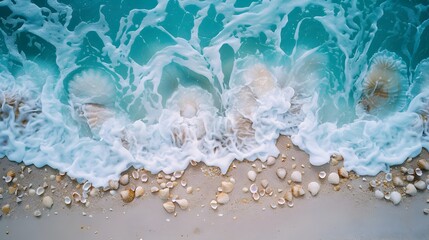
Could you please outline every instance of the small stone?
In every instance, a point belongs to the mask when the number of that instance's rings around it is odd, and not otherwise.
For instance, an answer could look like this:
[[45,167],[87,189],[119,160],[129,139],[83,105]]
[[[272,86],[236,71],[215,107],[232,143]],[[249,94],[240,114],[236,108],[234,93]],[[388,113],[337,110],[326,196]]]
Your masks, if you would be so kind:
[[406,179],[408,182],[413,182],[415,178],[414,175],[408,175],[407,174]]
[[404,183],[403,181],[399,176],[395,176],[393,179],[393,184],[398,187],[402,187],[406,185]]
[[266,164],[269,166],[271,166],[275,164],[276,160],[276,158],[272,156],[269,156],[267,159]]
[[222,191],[226,193],[229,193],[233,191],[234,185],[233,183],[225,181],[224,180],[221,184]]
[[122,199],[125,203],[129,203],[133,201],[135,197],[135,192],[133,190],[129,189],[122,191],[120,193]]
[[311,194],[312,196],[316,196],[318,193],[320,189],[320,184],[316,182],[310,182],[308,185],[308,190]]
[[255,171],[252,170],[248,172],[247,175],[250,181],[252,181],[252,182],[256,180],[256,177],[257,175]]
[[426,183],[424,181],[420,180],[416,182],[415,181],[414,185],[417,189],[422,191],[426,189]]
[[119,180],[119,183],[124,186],[128,184],[129,182],[129,175],[127,174],[125,174],[121,176]]
[[338,173],[333,172],[329,174],[328,178],[328,182],[333,185],[338,185],[340,181]]
[[410,195],[411,196],[415,196],[417,194],[417,190],[415,186],[412,184],[408,184],[406,187],[406,194]]
[[108,183],[110,188],[110,189],[115,190],[117,190],[119,187],[119,182],[117,181],[111,180],[110,179]]
[[32,189],[28,189],[30,190],[28,192],[29,196],[34,196],[36,194],[36,190]]
[[375,192],[375,197],[378,199],[383,199],[384,197],[384,195],[382,191],[377,189]]
[[402,198],[400,193],[396,191],[394,191],[390,193],[390,202],[391,200],[394,205],[398,205],[400,203]]
[[7,205],[3,205],[1,209],[2,209],[2,213],[5,215],[8,215],[9,214],[11,209],[9,204],[5,204]]
[[276,171],[277,176],[281,179],[284,179],[285,178],[287,173],[286,170],[287,169],[282,168],[278,168]]
[[40,217],[42,215],[40,210],[35,210],[33,214],[35,217]]
[[341,176],[343,178],[348,178],[349,176],[349,174],[347,170],[343,167],[339,168],[338,171],[339,176]]
[[302,176],[301,172],[297,171],[293,171],[291,175],[291,179],[293,182],[300,183],[302,180]]
[[426,170],[429,170],[429,163],[428,161],[424,159],[420,159],[419,161],[418,159],[417,165],[420,169],[428,171]]
[[52,197],[48,196],[44,196],[42,200],[42,202],[45,207],[49,209],[52,208],[52,207],[54,203]]
[[167,203],[166,201],[163,205],[164,209],[168,212],[166,213],[173,213],[175,210],[175,206],[173,202],[169,201]]
[[137,186],[135,190],[135,197],[138,198],[144,195],[144,188],[140,186]]
[[216,199],[219,204],[226,204],[229,200],[229,195],[225,193],[222,192],[218,194],[217,199]]

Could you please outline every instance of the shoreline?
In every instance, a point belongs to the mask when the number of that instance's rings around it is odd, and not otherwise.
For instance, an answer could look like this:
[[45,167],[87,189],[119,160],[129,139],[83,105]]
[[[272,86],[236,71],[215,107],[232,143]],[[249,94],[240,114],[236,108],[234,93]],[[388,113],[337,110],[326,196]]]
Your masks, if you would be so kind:
[[[385,174],[381,173],[374,177],[358,177],[350,173],[350,178],[341,178],[337,187],[318,177],[319,171],[336,172],[342,165],[341,160],[337,165],[327,164],[319,167],[310,166],[307,155],[295,146],[286,147],[291,141],[283,135],[278,141],[277,146],[287,159],[283,162],[280,156],[273,166],[267,166],[259,161],[234,161],[228,172],[224,176],[215,168],[199,163],[195,166],[189,165],[177,182],[177,186],[172,187],[166,200],[162,199],[159,192],[151,193],[151,187],[160,187],[165,180],[160,181],[157,175],[148,174],[149,179],[146,183],[132,178],[132,170],[128,170],[130,183],[120,187],[115,193],[108,191],[100,191],[100,195],[88,197],[89,205],[74,202],[69,206],[64,203],[64,196],[71,196],[72,191],[82,192],[82,185],[70,180],[67,176],[61,177],[56,170],[49,168],[37,169],[31,165],[32,172],[28,174],[28,166],[23,170],[24,178],[17,177],[17,182],[22,186],[27,186],[32,183],[34,189],[47,183],[44,194],[40,196],[29,196],[28,188],[22,192],[22,203],[15,203],[16,196],[8,193],[9,185],[2,181],[1,186],[4,190],[0,205],[11,204],[11,214],[0,217],[0,239],[50,239],[61,235],[63,239],[194,239],[243,238],[254,239],[262,237],[273,239],[282,239],[286,236],[293,238],[328,239],[423,239],[429,224],[423,210],[428,208],[428,190],[420,191],[413,198],[403,193],[403,187],[399,188],[383,180]],[[296,170],[302,172],[302,186],[305,192],[304,196],[294,197],[292,206],[285,204],[280,205],[277,201],[284,196],[286,191],[299,184],[291,182],[291,173]],[[273,191],[272,196],[266,195],[262,196],[256,201],[249,192],[243,192],[243,188],[248,188],[254,183],[261,187],[261,180],[266,180]],[[394,188],[402,194],[402,201],[396,206],[385,200],[376,199],[374,189],[392,191]],[[223,182],[233,182],[233,190],[228,194],[229,200],[224,204],[219,204],[216,210],[212,209],[210,202],[216,199]],[[140,185],[144,190],[143,196],[134,198],[130,203],[126,203],[121,199],[120,192]],[[163,207],[163,203],[174,199],[186,199],[189,207],[183,210],[175,203],[174,213],[167,213]],[[0,173],[4,177],[11,168],[18,172],[22,165],[2,158]],[[312,180],[321,184],[320,192],[314,197],[309,192],[307,186]],[[401,166],[416,166],[416,159],[392,168],[393,175],[397,176]],[[42,197],[48,195],[52,197],[54,206],[50,209],[43,206]],[[277,168],[285,168],[287,173],[286,178],[282,180],[276,174]],[[256,181],[252,182],[248,177],[248,171],[257,172]],[[380,180],[380,184],[375,188],[370,187],[370,182],[374,179]],[[429,158],[426,150],[414,159]],[[35,210],[40,210],[41,217],[33,216]],[[187,193],[187,187],[193,187],[192,193]],[[428,172],[423,172],[422,179],[426,179]],[[185,180],[187,184],[183,187],[180,180]]]

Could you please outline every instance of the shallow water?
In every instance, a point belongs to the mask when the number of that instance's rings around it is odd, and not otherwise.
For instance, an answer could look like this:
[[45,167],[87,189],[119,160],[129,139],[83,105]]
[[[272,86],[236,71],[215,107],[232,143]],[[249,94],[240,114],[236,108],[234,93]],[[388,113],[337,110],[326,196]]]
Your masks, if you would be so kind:
[[220,167],[225,173],[233,159],[265,160],[269,156],[279,154],[275,144],[279,134],[290,135],[294,143],[310,155],[310,162],[315,165],[327,163],[332,153],[344,155],[346,168],[362,174],[375,174],[418,154],[424,148],[429,148],[428,126],[429,92],[429,5],[424,1],[401,2],[397,1],[278,1],[121,1],[23,1],[1,1],[0,6],[0,46],[1,50],[0,67],[0,157],[7,156],[10,160],[38,166],[49,165],[80,180],[90,180],[95,185],[104,185],[108,179],[117,178],[122,171],[132,166],[149,170],[170,172],[183,169],[193,160]]

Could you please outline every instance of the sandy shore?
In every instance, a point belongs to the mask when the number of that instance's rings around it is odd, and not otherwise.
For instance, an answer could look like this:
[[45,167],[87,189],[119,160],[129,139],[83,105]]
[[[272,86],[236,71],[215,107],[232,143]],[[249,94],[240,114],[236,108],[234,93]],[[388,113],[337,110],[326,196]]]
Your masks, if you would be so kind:
[[[327,172],[336,171],[341,165],[327,165],[320,167],[309,166],[307,155],[293,147],[287,148],[288,138],[280,137],[278,146],[282,153],[287,156],[285,161],[278,159],[275,165],[264,168],[261,162],[234,162],[235,167],[224,176],[219,174],[217,170],[200,164],[189,167],[181,178],[187,180],[187,187],[192,186],[193,191],[190,195],[180,184],[172,189],[171,193],[189,201],[189,208],[185,210],[176,207],[176,214],[168,214],[161,205],[165,202],[158,195],[150,192],[150,187],[159,186],[153,174],[147,183],[132,179],[129,185],[121,187],[118,191],[128,188],[130,185],[141,186],[145,189],[145,194],[130,203],[124,203],[119,195],[106,192],[99,197],[88,197],[90,203],[87,207],[80,203],[73,203],[69,206],[64,205],[64,198],[81,186],[67,177],[63,179],[51,180],[51,175],[58,176],[58,172],[49,168],[39,169],[32,167],[31,174],[24,168],[24,178],[18,178],[17,183],[27,187],[31,182],[33,187],[42,186],[45,181],[49,187],[43,196],[50,195],[55,200],[52,209],[44,208],[40,196],[29,196],[25,190],[21,203],[17,204],[15,196],[7,193],[9,185],[2,181],[0,186],[4,191],[0,205],[11,204],[11,214],[0,217],[0,239],[167,239],[342,239],[428,239],[429,217],[423,213],[423,209],[428,208],[429,191],[419,191],[416,196],[410,197],[404,194],[401,203],[396,206],[384,199],[380,200],[375,198],[373,189],[368,186],[371,179],[384,179],[384,172],[376,177],[342,179],[337,188],[327,182],[318,178],[318,173],[323,170]],[[305,195],[294,199],[293,207],[275,204],[290,187],[290,173],[295,170],[303,171],[303,181],[301,185],[306,189]],[[242,192],[242,187],[249,187],[252,183],[247,177],[247,171],[261,169],[255,182],[259,184],[262,179],[267,179],[274,192],[272,196],[263,196],[257,201],[253,200],[251,194]],[[210,201],[216,198],[216,193],[222,181],[230,181],[232,176],[235,180],[234,189],[229,195],[230,201],[214,210],[210,206]],[[10,169],[20,170],[21,166],[2,158],[0,172],[1,176],[5,176]],[[314,197],[307,191],[307,184],[311,181],[321,182],[321,189],[318,195]],[[288,173],[285,180],[281,180],[275,175],[278,167],[285,167]],[[34,210],[40,210],[43,216],[37,217],[33,216]],[[389,183],[376,188],[390,189]],[[415,160],[404,165],[415,166]],[[424,153],[416,159],[429,157]],[[392,172],[398,172],[400,167],[395,167]],[[427,172],[421,177],[426,179]]]

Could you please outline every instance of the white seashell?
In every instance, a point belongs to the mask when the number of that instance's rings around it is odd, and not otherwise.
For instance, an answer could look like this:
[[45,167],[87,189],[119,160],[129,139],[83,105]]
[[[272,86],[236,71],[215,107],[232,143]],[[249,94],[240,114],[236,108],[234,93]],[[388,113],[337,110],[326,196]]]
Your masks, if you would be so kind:
[[187,187],[186,190],[187,193],[190,194],[193,192],[193,188],[191,187]]
[[184,172],[182,171],[175,171],[173,174],[173,176],[177,179],[181,178]]
[[417,190],[415,186],[412,184],[408,184],[406,187],[406,194],[410,195],[411,196],[415,196],[417,194]]
[[148,180],[148,175],[146,174],[142,174],[141,177],[141,181],[143,182],[147,182]]
[[256,201],[258,201],[260,198],[260,196],[258,192],[256,192],[252,194],[252,198]]
[[377,182],[375,180],[371,180],[369,184],[371,187],[375,188],[377,186]]
[[258,192],[261,197],[265,196],[266,191],[264,190],[266,189],[259,189],[259,191]]
[[391,196],[390,197],[390,193],[386,193],[384,196],[384,197],[386,200],[390,200]]
[[159,190],[158,194],[161,199],[163,200],[167,200],[169,198],[170,194],[170,190],[169,188],[166,188]]
[[402,187],[406,185],[404,183],[403,181],[399,176],[395,176],[393,179],[393,184],[398,187]]
[[331,173],[330,173],[328,177],[328,181],[329,183],[334,185],[338,185],[340,181],[339,176],[337,173],[333,172]]
[[127,174],[125,174],[121,176],[119,180],[119,183],[124,186],[128,184],[129,182],[129,175]]
[[277,202],[279,204],[277,205],[283,206],[286,202],[287,201],[283,198],[279,198]]
[[319,171],[319,177],[320,179],[324,179],[326,176],[326,172],[325,171],[321,171],[320,173]]
[[137,186],[135,190],[135,197],[138,198],[144,195],[144,188],[140,186]]
[[4,179],[6,183],[10,183],[11,182],[13,178],[11,176],[8,176],[4,177]]
[[255,184],[251,184],[253,185],[250,185],[249,189],[251,193],[254,193],[258,192],[258,186]]
[[174,183],[170,181],[166,183],[166,187],[171,189],[172,188],[174,187]]
[[135,171],[132,171],[132,178],[136,180],[139,179],[139,172],[137,170],[133,170]]
[[45,191],[46,190],[42,187],[38,187],[36,190],[36,194],[39,196],[41,196]]
[[89,182],[86,182],[83,186],[82,188],[84,191],[88,191],[91,187],[93,185]]
[[349,176],[349,174],[347,170],[343,167],[339,168],[338,171],[339,176],[341,176],[343,178],[348,178]]
[[383,199],[384,197],[384,196],[383,192],[377,189],[374,194],[376,195],[374,196],[378,199]]
[[424,181],[420,180],[416,182],[415,181],[414,185],[417,189],[422,191],[426,189],[426,183]]
[[182,179],[181,182],[180,182],[182,187],[186,187],[187,185],[187,181],[184,179]]
[[262,181],[261,179],[261,184],[263,188],[267,188],[267,187],[269,183],[267,179],[263,179]]
[[40,210],[35,210],[33,213],[34,216],[36,217],[40,217],[42,214]]
[[272,156],[270,156],[267,158],[266,165],[270,166],[275,164],[276,160],[276,158]]
[[222,192],[218,194],[217,199],[216,199],[219,204],[226,204],[229,200],[229,195],[225,193]]
[[416,175],[420,177],[420,175],[421,177],[423,173],[421,169],[420,168],[416,168],[415,171]]
[[289,202],[291,202],[293,200],[293,196],[292,191],[286,191],[284,197],[285,200]]
[[64,202],[66,205],[70,205],[71,203],[71,198],[67,196],[64,198]]
[[294,205],[294,203],[293,202],[289,202],[287,203],[288,207],[292,208]]
[[429,170],[429,162],[425,159],[420,159],[419,161],[418,159],[417,165],[420,169],[425,170],[427,170],[425,171]]
[[252,181],[252,182],[256,180],[256,177],[257,175],[255,171],[252,170],[248,172],[247,175],[250,181]]
[[392,181],[392,174],[390,173],[386,173],[385,178],[385,180],[389,182]]
[[135,197],[135,192],[133,190],[129,189],[122,191],[120,193],[122,199],[125,203],[129,203],[133,201]]
[[80,194],[76,192],[73,192],[72,195],[73,200],[76,202],[80,202],[82,199]]
[[228,193],[232,192],[234,187],[234,184],[230,182],[223,181],[221,184],[222,188],[221,186],[223,192]]
[[151,187],[151,191],[150,189],[151,193],[155,193],[159,191],[159,188],[155,186]]
[[281,179],[284,179],[285,178],[287,173],[286,170],[287,169],[282,168],[278,168],[276,171],[277,176]]
[[109,184],[110,189],[117,190],[119,187],[119,182],[114,180],[109,180],[108,184]]
[[211,208],[215,210],[218,208],[218,204],[216,200],[212,200],[210,203]]
[[166,201],[163,205],[164,209],[168,212],[166,213],[173,213],[175,210],[175,206],[173,202],[169,201],[167,203]]
[[42,202],[45,207],[50,209],[53,205],[54,203],[52,197],[48,196],[44,196],[42,200]]
[[394,205],[398,205],[400,203],[402,198],[400,193],[396,191],[394,191],[390,193],[390,199]]
[[272,209],[276,209],[277,207],[278,206],[274,203],[271,203],[270,206]]
[[293,182],[300,183],[302,180],[302,175],[300,171],[293,171],[291,175],[291,179]]
[[184,210],[188,208],[189,204],[187,200],[185,199],[177,199],[179,200],[175,200],[175,201],[179,206],[182,210]]
[[271,187],[267,187],[265,190],[266,194],[268,194],[270,197],[272,195],[274,191]]
[[320,189],[320,184],[316,182],[310,182],[308,185],[308,190],[311,194],[312,196],[316,196],[318,193]]
[[28,192],[29,196],[34,196],[36,194],[36,190],[32,189],[28,189],[30,190]]

